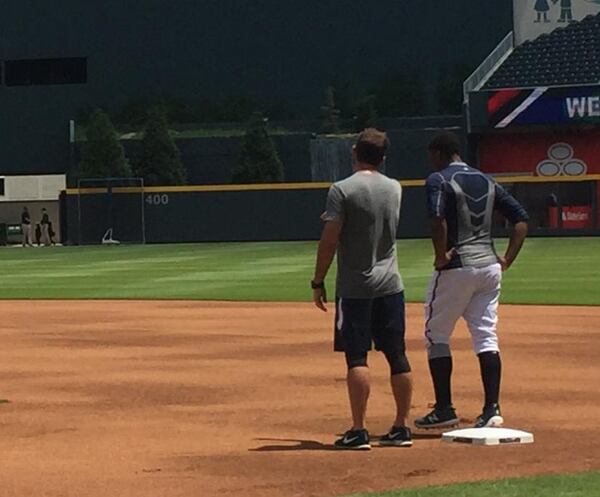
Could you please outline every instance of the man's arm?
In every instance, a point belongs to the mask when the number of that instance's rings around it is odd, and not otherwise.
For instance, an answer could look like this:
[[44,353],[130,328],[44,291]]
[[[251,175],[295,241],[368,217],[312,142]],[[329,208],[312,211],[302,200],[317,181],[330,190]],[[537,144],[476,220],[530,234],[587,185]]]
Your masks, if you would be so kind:
[[432,238],[435,254],[435,259],[434,266],[437,271],[448,265],[455,253],[455,249],[447,250],[447,222],[445,218],[437,217],[432,218]]
[[440,173],[434,173],[426,180],[426,189],[428,213],[431,219],[431,227],[432,239],[435,256],[434,266],[436,270],[440,270],[449,263],[454,255],[454,249],[447,251],[448,242],[447,237],[448,231],[447,222],[445,218],[446,194],[444,187],[445,181],[443,177]]
[[335,256],[343,224],[339,221],[327,221],[324,227],[318,248],[316,264],[313,283],[316,286],[322,285],[322,288],[313,288],[313,300],[316,306],[323,311],[327,312],[326,304],[327,298],[324,282],[330,267]]
[[326,209],[321,218],[325,223],[318,249],[314,278],[312,282],[313,292],[313,301],[318,308],[326,312],[327,296],[324,281],[333,260],[336,252],[345,218],[344,195],[339,186],[335,184],[330,189],[327,196]]
[[509,244],[504,256],[499,256],[499,261],[502,266],[503,270],[507,270],[513,264],[521,250],[528,233],[528,224],[529,216],[521,204],[500,185],[496,185],[496,191],[495,208],[514,226],[510,236]]
[[515,224],[510,236],[510,240],[505,255],[499,257],[499,261],[502,266],[503,271],[507,271],[516,259],[521,250],[528,233],[528,224],[524,221],[520,221]]

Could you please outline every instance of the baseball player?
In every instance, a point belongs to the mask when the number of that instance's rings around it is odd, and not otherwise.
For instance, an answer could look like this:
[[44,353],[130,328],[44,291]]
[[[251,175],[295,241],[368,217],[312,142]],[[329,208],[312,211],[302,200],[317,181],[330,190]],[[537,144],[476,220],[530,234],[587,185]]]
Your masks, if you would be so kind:
[[[432,236],[435,253],[435,270],[427,297],[425,334],[431,375],[435,392],[436,404],[432,412],[414,422],[418,428],[436,428],[457,425],[459,420],[452,403],[451,388],[452,359],[449,339],[460,316],[466,320],[479,361],[485,396],[483,411],[476,421],[475,427],[501,426],[503,422],[499,404],[501,361],[496,332],[498,307],[501,285],[502,273],[512,265],[520,251],[527,234],[528,215],[521,205],[491,178],[464,163],[459,156],[460,145],[458,137],[452,133],[444,132],[435,137],[429,146],[429,158],[436,172],[428,177],[426,184],[429,213],[432,219]],[[491,236],[493,214],[496,209],[514,226],[505,256],[497,256]]]
[[49,232],[50,224],[50,220],[46,209],[42,207],[42,218],[40,223],[42,232],[42,243],[46,246],[51,246],[51,240]]
[[22,243],[23,247],[33,247],[32,240],[32,232],[31,217],[27,207],[25,206],[23,209],[21,216],[21,224],[23,237],[22,238]]
[[400,184],[380,172],[389,143],[386,133],[367,128],[359,136],[353,151],[353,165],[355,173],[350,177],[333,185],[329,191],[326,210],[322,217],[325,224],[319,246],[314,277],[312,284],[314,302],[319,309],[326,311],[325,279],[336,252],[338,264],[334,350],[344,352],[348,371],[347,381],[353,425],[335,444],[337,449],[366,450],[371,448],[369,434],[365,427],[366,408],[370,390],[369,372],[367,357],[373,341],[377,350],[383,352],[390,366],[392,389],[396,405],[396,418],[390,431],[380,441],[381,446],[412,446],[411,430],[406,425],[411,403],[412,391],[411,368],[405,352],[405,306],[402,280],[398,270],[396,247],[396,233],[399,220],[402,192]]

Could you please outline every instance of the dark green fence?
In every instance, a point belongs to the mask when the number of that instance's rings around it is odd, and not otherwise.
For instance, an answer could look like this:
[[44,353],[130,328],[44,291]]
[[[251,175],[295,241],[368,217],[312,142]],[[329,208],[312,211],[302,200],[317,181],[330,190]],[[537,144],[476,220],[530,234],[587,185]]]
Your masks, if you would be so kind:
[[[323,227],[320,217],[324,209],[329,184],[302,184],[201,186],[197,187],[153,187],[142,190],[138,188],[115,188],[109,194],[106,189],[70,190],[63,200],[66,223],[66,239],[73,244],[101,243],[101,234],[108,230],[106,211],[110,209],[115,230],[114,239],[132,243],[132,230],[139,230],[142,221],[147,243],[186,243],[201,242],[317,240]],[[589,176],[581,178],[555,178],[550,181],[531,177],[503,178],[499,180],[519,199],[531,215],[530,232],[532,236],[600,235],[600,177]],[[398,238],[421,238],[429,236],[429,223],[427,215],[424,181],[404,181],[402,213],[398,234]],[[504,219],[497,218],[496,229],[498,235],[506,235]],[[85,216],[81,216],[81,206],[85,206]],[[138,211],[143,197],[143,212]]]
[[[144,218],[146,243],[178,243],[228,241],[315,240],[319,238],[322,226],[320,217],[325,207],[327,186],[305,188],[282,185],[273,188],[287,188],[263,190],[248,189],[231,191],[211,190],[194,191],[194,187],[184,188],[147,189],[144,195]],[[66,230],[69,243],[76,244],[100,243],[102,235],[108,228],[106,217],[108,192],[95,190],[78,194],[77,190],[71,190],[65,199],[66,215]],[[424,195],[423,188],[406,188],[400,234],[404,238],[422,237],[427,233]],[[127,227],[138,227],[140,213],[127,207],[139,203],[139,191],[117,189],[111,193],[113,205],[112,209],[115,222],[114,239],[128,240]],[[85,206],[85,221],[81,224],[81,206]]]

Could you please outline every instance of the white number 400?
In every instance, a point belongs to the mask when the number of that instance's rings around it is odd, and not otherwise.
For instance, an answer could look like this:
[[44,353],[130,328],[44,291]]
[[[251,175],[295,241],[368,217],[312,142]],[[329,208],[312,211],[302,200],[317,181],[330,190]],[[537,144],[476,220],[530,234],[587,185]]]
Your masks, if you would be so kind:
[[169,196],[166,194],[151,194],[146,196],[146,203],[149,205],[157,206],[162,205],[168,205],[169,203]]

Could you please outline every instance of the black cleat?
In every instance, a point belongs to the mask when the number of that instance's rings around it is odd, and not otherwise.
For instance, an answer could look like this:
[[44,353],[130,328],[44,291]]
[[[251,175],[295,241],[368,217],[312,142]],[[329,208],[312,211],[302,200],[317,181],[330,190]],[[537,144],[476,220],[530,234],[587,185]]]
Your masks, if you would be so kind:
[[399,427],[393,426],[387,434],[381,437],[379,444],[380,446],[389,447],[411,447],[413,444],[412,440],[412,436],[410,428],[406,427]]
[[459,422],[459,418],[457,417],[455,409],[451,406],[439,410],[436,406],[433,411],[421,418],[415,419],[415,427],[422,429],[428,429],[445,428],[458,426]]
[[343,437],[335,441],[334,445],[335,449],[346,450],[370,450],[371,448],[368,430],[350,430],[345,433]]
[[498,404],[492,404],[492,405],[484,407],[482,414],[478,417],[476,421],[474,426],[475,428],[496,427],[501,427],[504,421]]

